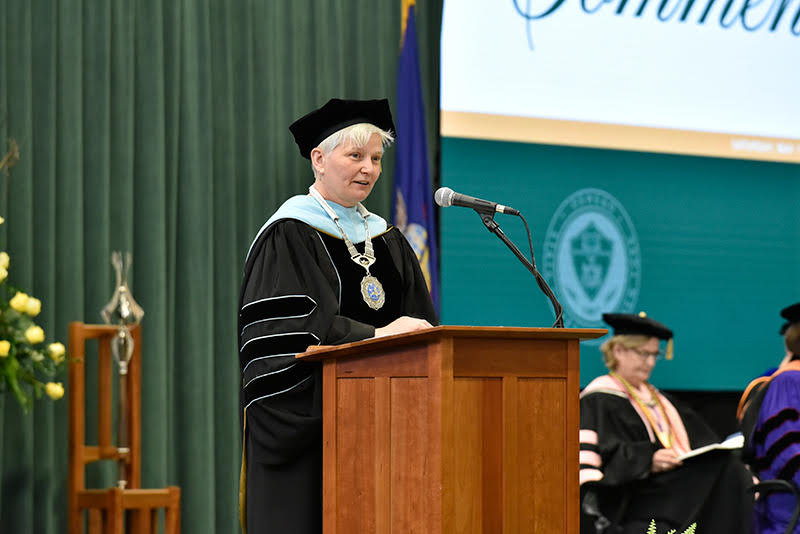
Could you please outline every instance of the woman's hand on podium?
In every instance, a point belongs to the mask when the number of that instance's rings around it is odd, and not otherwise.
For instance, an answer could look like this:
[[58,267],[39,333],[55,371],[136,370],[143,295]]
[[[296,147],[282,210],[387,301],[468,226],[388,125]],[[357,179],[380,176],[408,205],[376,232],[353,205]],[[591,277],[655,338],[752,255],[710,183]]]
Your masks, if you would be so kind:
[[375,328],[375,338],[398,334],[423,330],[434,327],[426,320],[406,316],[401,316],[382,328]]

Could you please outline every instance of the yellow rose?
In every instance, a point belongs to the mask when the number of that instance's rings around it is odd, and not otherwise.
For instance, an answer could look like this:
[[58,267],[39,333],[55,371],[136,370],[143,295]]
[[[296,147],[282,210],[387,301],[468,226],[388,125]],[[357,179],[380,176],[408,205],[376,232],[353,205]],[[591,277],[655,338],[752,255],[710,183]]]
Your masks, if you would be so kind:
[[63,386],[61,382],[56,383],[52,382],[48,382],[45,387],[46,392],[49,397],[55,400],[62,398],[64,394],[64,390]]
[[29,297],[26,304],[25,311],[29,316],[34,317],[40,313],[41,309],[41,301],[38,299],[33,297]]
[[5,220],[1,215],[0,218],[0,224],[3,224]]
[[38,363],[39,362],[43,361],[45,357],[44,356],[43,354],[37,351],[31,351],[30,356],[31,360]]
[[7,357],[9,353],[10,349],[10,342],[6,340],[0,340],[0,357]]
[[6,268],[2,267],[0,267],[0,282],[4,281],[7,277],[8,276],[8,272]]
[[30,326],[25,332],[25,336],[27,340],[30,344],[34,344],[41,343],[45,338],[44,332],[42,328],[38,326]]
[[14,297],[9,301],[9,305],[15,310],[23,314],[26,310],[28,298],[29,298],[27,294],[18,291]]
[[7,252],[3,251],[1,252],[0,253],[0,267],[5,268],[3,269],[8,269],[8,268],[10,264],[10,257]]
[[65,353],[65,348],[63,344],[59,342],[55,342],[48,345],[48,349],[51,359],[58,363],[63,361]]

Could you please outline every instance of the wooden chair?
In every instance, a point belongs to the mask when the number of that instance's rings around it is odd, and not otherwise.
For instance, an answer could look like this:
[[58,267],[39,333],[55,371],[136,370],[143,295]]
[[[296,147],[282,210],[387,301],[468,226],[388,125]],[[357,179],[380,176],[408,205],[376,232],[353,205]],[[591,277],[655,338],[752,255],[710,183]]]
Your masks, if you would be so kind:
[[[113,393],[118,375],[111,353],[111,341],[117,333],[117,327],[74,322],[69,325],[69,385],[68,389],[69,419],[68,504],[69,534],[84,534],[84,512],[89,513],[88,534],[123,534],[127,523],[129,534],[153,534],[158,530],[158,510],[164,509],[164,534],[178,534],[180,530],[180,488],[175,486],[158,489],[141,489],[141,325],[131,329],[134,350],[128,370],[125,389],[128,398],[126,414],[128,446],[123,449],[112,443],[112,414],[114,410]],[[98,340],[98,392],[97,396],[98,424],[97,445],[87,445],[85,433],[85,365],[87,340]],[[89,489],[85,487],[85,465],[100,460],[120,462],[127,483],[125,488]]]

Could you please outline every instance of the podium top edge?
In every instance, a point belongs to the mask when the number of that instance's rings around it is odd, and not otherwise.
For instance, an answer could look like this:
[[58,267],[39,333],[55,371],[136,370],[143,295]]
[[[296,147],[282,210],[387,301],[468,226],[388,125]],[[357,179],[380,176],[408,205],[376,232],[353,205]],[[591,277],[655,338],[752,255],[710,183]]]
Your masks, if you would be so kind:
[[308,361],[322,360],[330,357],[331,353],[350,348],[368,348],[373,349],[380,345],[393,346],[411,342],[415,343],[448,337],[459,338],[533,339],[570,340],[585,340],[598,338],[608,334],[608,329],[570,328],[508,327],[488,327],[449,325],[443,325],[420,331],[368,339],[341,345],[332,345],[315,347],[306,352],[297,354],[296,358]]

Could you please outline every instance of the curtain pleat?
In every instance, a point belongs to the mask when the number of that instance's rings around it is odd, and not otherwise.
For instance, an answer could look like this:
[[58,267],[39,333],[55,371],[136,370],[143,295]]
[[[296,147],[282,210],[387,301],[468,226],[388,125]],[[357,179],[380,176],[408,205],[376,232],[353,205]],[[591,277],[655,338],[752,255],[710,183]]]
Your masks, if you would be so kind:
[[[290,122],[331,98],[394,98],[400,38],[400,2],[285,0],[277,1],[155,0],[92,2],[77,0],[0,0],[0,158],[5,154],[10,136],[19,143],[22,158],[0,182],[0,249],[10,253],[9,280],[43,301],[42,312],[36,319],[51,340],[66,342],[69,321],[102,322],[100,311],[110,298],[116,282],[109,257],[114,250],[131,251],[134,261],[127,283],[143,310],[142,478],[144,487],[182,486],[183,532],[212,533],[238,532],[237,498],[241,450],[236,315],[242,264],[251,240],[269,215],[289,196],[305,193],[313,178],[309,162],[300,156],[288,130]],[[67,402],[40,399],[26,415],[9,395],[0,395],[0,531],[56,534],[66,530]],[[438,140],[438,59],[441,1],[420,1],[417,14],[433,176]],[[393,152],[388,150],[383,174],[367,206],[387,218],[391,212]],[[87,354],[87,435],[96,430],[96,368],[91,347]],[[87,469],[87,485],[103,488],[116,482],[117,465],[101,462]]]

